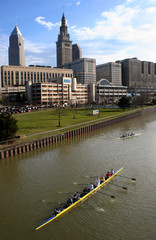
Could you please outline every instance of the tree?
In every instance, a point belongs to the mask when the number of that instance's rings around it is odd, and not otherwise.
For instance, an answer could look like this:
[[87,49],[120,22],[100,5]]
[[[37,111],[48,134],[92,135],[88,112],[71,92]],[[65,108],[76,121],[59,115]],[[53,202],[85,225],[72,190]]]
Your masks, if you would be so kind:
[[117,105],[122,109],[130,108],[131,106],[130,98],[125,96],[124,96],[121,98],[120,99]]
[[0,141],[7,140],[12,138],[16,136],[15,135],[18,129],[17,122],[17,121],[9,112],[5,112],[0,115]]
[[140,96],[134,96],[132,100],[132,104],[135,106],[139,106],[143,107],[145,103],[146,104],[152,103],[151,102],[151,95],[147,93],[141,93]]

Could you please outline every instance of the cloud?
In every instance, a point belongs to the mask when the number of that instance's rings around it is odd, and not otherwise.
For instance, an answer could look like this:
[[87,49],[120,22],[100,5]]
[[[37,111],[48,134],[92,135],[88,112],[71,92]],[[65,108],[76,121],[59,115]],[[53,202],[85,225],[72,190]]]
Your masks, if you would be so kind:
[[24,39],[25,51],[26,64],[29,65],[33,64],[34,65],[50,65],[55,66],[56,64],[56,55],[55,57],[56,45],[54,44],[36,43],[29,41],[31,40]]
[[[137,1],[137,5],[134,5],[135,0],[128,0],[124,2],[126,3],[117,6],[113,9],[101,13],[101,17],[97,20],[93,28],[88,27],[76,28],[78,27],[71,28],[72,34],[75,36],[72,38],[77,39],[82,43],[86,42],[86,46],[85,50],[88,54],[87,48],[87,44],[89,46],[97,44],[97,40],[99,40],[98,43],[97,48],[104,49],[104,45],[108,42],[114,41],[111,47],[113,47],[113,52],[107,55],[107,51],[103,51],[103,53],[108,59],[116,57],[118,59],[124,57],[131,57],[135,56],[155,62],[156,40],[156,19],[155,15],[156,11],[156,7],[143,7],[140,1]],[[91,53],[90,55],[94,56],[98,59],[104,59],[99,55],[95,54],[95,55]],[[92,52],[94,47],[89,49]],[[113,44],[117,46],[115,49],[113,46]]]
[[80,5],[81,2],[79,1],[75,3],[77,4],[75,5]]
[[61,25],[59,24],[61,23],[56,23],[48,22],[44,20],[45,18],[46,17],[38,16],[40,17],[36,17],[35,20],[36,22],[44,26],[50,30],[54,27]]
[[30,41],[26,39],[24,39],[24,41],[25,51],[33,53],[40,53],[44,52],[44,49],[47,48],[47,43],[46,45],[42,43],[35,43]]

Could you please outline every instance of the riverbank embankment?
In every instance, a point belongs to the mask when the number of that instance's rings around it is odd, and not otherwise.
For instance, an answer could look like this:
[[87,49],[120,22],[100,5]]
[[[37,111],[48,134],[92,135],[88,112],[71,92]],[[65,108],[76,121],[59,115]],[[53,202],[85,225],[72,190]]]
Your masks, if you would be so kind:
[[111,119],[106,119],[100,122],[95,122],[97,123],[91,122],[85,123],[86,125],[81,127],[81,126],[76,125],[71,127],[75,128],[74,129],[65,131],[61,133],[57,134],[55,133],[51,136],[41,138],[33,141],[25,142],[7,147],[0,150],[0,159],[11,157],[15,155],[19,155],[23,153],[31,151],[48,146],[58,142],[61,142],[71,138],[85,134],[89,132],[92,132],[98,129],[103,128],[116,123],[134,118],[140,116],[140,115],[156,111],[156,107],[149,107],[151,108],[147,108],[134,111],[128,114],[115,117]]

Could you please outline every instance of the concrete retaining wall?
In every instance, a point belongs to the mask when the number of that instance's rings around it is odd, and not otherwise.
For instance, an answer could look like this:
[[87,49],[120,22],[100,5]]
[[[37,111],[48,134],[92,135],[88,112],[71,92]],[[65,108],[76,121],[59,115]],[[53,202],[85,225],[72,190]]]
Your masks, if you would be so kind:
[[113,119],[98,123],[87,126],[77,129],[72,130],[53,136],[47,137],[37,140],[30,142],[25,143],[17,145],[0,150],[0,159],[2,159],[10,157],[21,154],[27,152],[37,149],[45,147],[53,144],[56,143],[64,141],[66,139],[74,138],[75,136],[79,136],[84,134],[113,124],[130,119],[137,117],[144,113],[154,112],[156,109],[156,107],[152,107],[154,108],[149,108],[137,111],[133,113],[123,116]]

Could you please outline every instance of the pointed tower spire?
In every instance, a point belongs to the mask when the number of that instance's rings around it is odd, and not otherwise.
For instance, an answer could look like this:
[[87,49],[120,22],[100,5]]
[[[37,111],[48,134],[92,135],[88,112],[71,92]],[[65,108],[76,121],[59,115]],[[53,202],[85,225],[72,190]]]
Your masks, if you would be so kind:
[[65,20],[64,11],[61,19],[60,34],[58,36],[58,41],[56,42],[57,48],[57,67],[58,67],[62,68],[65,63],[72,62],[72,41],[70,41],[70,34],[68,32],[68,27],[66,23],[66,18]]
[[[69,35],[68,32],[68,27],[66,23],[66,20],[63,12],[61,23],[60,31],[60,35],[67,35],[65,36]],[[69,37],[70,39],[70,36]]]
[[64,11],[62,17],[61,23],[62,21],[62,26],[65,26],[66,24],[66,20],[64,15]]

